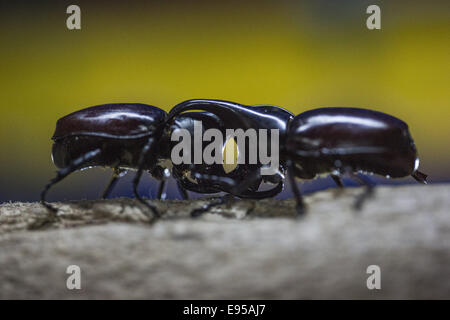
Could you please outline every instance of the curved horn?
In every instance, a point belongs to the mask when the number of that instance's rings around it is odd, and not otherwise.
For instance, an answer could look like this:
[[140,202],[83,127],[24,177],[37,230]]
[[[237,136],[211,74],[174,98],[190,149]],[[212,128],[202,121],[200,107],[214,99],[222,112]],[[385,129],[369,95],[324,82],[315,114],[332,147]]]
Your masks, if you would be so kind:
[[178,104],[170,111],[168,115],[167,122],[169,122],[176,116],[186,111],[195,110],[203,110],[212,113],[216,115],[222,119],[230,119],[229,123],[232,128],[247,128],[251,127],[251,122],[249,122],[247,118],[242,116],[242,113],[246,112],[245,106],[232,102],[220,100],[206,99],[190,99],[192,100],[187,100]]

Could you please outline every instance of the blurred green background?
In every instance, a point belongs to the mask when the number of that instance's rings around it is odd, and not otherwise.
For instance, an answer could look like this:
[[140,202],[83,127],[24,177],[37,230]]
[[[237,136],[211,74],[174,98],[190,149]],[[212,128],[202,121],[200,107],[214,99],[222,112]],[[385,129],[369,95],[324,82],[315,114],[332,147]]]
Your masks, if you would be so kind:
[[[50,159],[51,139],[57,118],[87,106],[117,102],[142,102],[168,110],[177,103],[189,98],[211,98],[231,100],[245,104],[273,104],[282,106],[297,114],[308,109],[325,106],[347,106],[371,108],[392,114],[407,122],[420,153],[421,170],[429,174],[432,182],[450,180],[449,118],[450,1],[444,1],[237,1],[99,1],[1,2],[0,98],[1,104],[0,129],[0,201],[38,199],[41,188],[54,174],[55,169]],[[109,172],[101,169],[92,169],[75,174],[52,190],[49,199],[95,198],[109,178]],[[377,3],[381,8],[382,30],[366,29],[366,7]],[[80,5],[82,29],[71,31],[66,28],[66,7],[71,4]],[[128,195],[131,191],[127,176],[113,195]],[[148,195],[149,182],[145,181],[141,188],[144,195]],[[410,183],[412,178],[400,181]]]

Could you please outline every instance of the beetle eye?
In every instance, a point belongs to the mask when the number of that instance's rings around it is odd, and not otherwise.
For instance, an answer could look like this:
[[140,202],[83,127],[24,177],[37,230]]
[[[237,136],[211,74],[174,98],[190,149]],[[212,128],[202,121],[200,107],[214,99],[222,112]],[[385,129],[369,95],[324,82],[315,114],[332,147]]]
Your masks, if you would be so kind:
[[236,169],[238,160],[238,152],[239,152],[237,144],[234,138],[232,137],[228,139],[224,145],[222,152],[223,160],[223,166],[225,173],[229,173]]

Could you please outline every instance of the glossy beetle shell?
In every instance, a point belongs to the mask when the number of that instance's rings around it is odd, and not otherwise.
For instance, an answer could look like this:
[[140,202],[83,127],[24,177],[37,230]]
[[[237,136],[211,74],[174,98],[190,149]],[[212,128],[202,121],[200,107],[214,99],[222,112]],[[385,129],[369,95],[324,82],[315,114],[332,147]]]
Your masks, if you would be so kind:
[[199,99],[191,99],[183,102],[174,107],[169,114],[169,119],[175,115],[185,111],[196,110],[203,110],[214,114],[218,116],[222,122],[226,124],[225,127],[229,129],[234,129],[241,128],[245,130],[249,128],[258,129],[278,129],[280,134],[280,141],[284,141],[288,124],[294,117],[292,113],[278,106],[266,105],[247,106],[232,102],[221,100]]
[[57,121],[56,129],[52,138],[53,140],[69,136],[78,135],[86,135],[112,137],[116,137],[121,139],[132,138],[147,136],[159,125],[165,120],[166,112],[154,106],[142,104],[128,104],[118,103],[116,104],[109,104],[99,105],[83,109],[65,116]]
[[[284,151],[284,143],[286,139],[287,128],[288,124],[294,117],[292,113],[280,107],[271,105],[260,105],[248,106],[228,101],[207,99],[191,99],[183,102],[177,105],[169,112],[168,119],[178,115],[184,111],[197,110],[203,110],[215,114],[224,123],[223,127],[227,129],[243,129],[244,131],[251,128],[256,130],[259,136],[258,129],[268,129],[267,150],[272,150],[270,135],[272,129],[276,129],[279,133],[280,161],[280,165],[279,170],[281,174],[284,169],[283,161]],[[278,183],[281,178],[280,174],[262,176],[264,181],[274,183]],[[261,168],[261,164],[253,167]],[[254,165],[246,164],[249,168]],[[247,149],[245,154],[249,154]]]
[[404,177],[412,174],[418,167],[417,152],[406,123],[390,115],[368,109],[350,108],[320,108],[305,112],[295,117],[291,123],[288,131],[287,146],[288,153],[295,163],[296,176],[306,179],[314,178],[318,174],[337,171],[342,173],[349,170],[354,172],[358,171],[369,172],[385,176],[396,177]]
[[57,167],[62,168],[68,166],[71,161],[92,150],[99,148],[103,151],[86,166],[116,166],[130,168],[135,168],[140,154],[149,136],[165,122],[166,112],[156,107],[143,104],[106,104],[86,108],[68,115],[58,120],[55,132],[52,139],[55,141],[52,150],[52,159]]

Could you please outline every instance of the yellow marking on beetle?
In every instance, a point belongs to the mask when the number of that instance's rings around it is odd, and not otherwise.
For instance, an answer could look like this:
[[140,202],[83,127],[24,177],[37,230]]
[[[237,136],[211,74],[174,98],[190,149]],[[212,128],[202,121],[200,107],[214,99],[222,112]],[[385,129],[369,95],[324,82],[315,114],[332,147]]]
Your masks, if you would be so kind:
[[238,152],[239,152],[237,144],[234,138],[230,137],[226,142],[225,144],[224,144],[222,156],[223,154],[223,166],[225,173],[227,173],[231,172],[236,169],[236,168],[238,164]]

